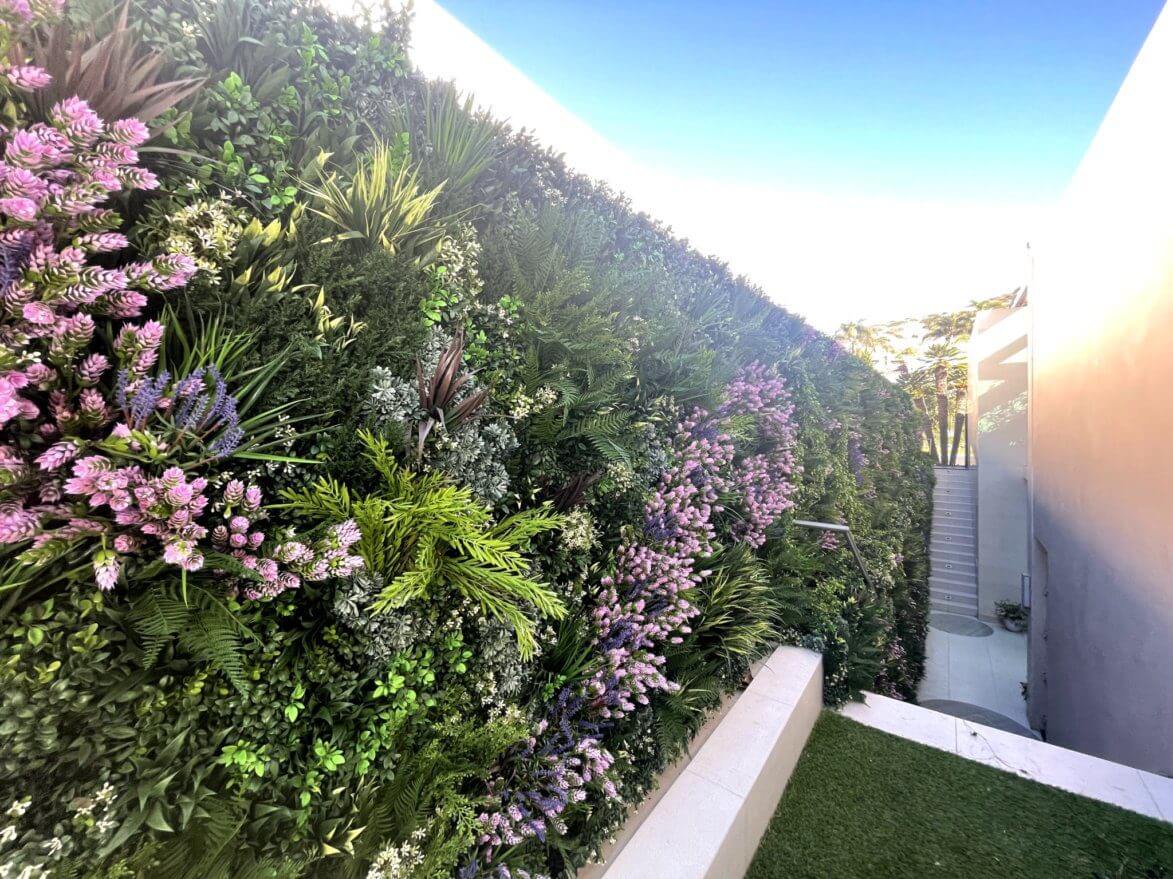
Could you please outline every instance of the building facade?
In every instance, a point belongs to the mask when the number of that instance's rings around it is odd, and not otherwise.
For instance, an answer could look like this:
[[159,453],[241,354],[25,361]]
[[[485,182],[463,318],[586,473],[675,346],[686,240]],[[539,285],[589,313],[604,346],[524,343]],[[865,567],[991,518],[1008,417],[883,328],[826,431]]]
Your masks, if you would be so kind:
[[1173,14],[1166,8],[1146,42],[1060,206],[1054,233],[1036,248],[1035,281],[1031,291],[1030,520],[1031,621],[1029,700],[1031,721],[1052,742],[1160,773],[1173,774],[1173,116]]

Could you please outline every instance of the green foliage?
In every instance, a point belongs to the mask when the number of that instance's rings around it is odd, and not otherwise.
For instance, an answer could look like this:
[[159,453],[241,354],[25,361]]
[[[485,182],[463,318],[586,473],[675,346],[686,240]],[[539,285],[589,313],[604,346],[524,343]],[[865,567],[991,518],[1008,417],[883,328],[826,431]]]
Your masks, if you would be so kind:
[[[665,657],[665,674],[679,686],[599,733],[619,795],[573,804],[560,831],[502,854],[543,873],[568,876],[598,848],[725,695],[740,686],[753,662],[781,641],[822,651],[830,702],[872,689],[909,698],[923,669],[932,465],[920,450],[923,415],[903,392],[598,184],[577,175],[530,137],[474,110],[471,99],[411,73],[405,52],[408,13],[388,12],[381,22],[343,20],[304,0],[131,0],[124,20],[109,0],[81,0],[47,40],[91,47],[72,82],[105,82],[100,100],[158,114],[158,138],[143,155],[162,180],[159,193],[128,204],[130,249],[187,253],[200,271],[157,315],[168,328],[159,363],[175,375],[213,364],[237,396],[246,440],[231,460],[186,462],[209,478],[209,497],[237,477],[285,499],[264,524],[269,547],[299,522],[356,521],[366,570],[351,580],[308,582],[270,602],[239,601],[218,590],[215,570],[252,577],[237,557],[209,554],[206,574],[176,582],[174,568],[144,566],[105,598],[93,590],[92,556],[66,540],[40,546],[35,569],[0,559],[0,787],[38,792],[20,832],[22,857],[56,836],[68,843],[57,872],[103,879],[170,877],[365,877],[398,860],[414,879],[447,877],[468,866],[503,752],[525,746],[559,691],[581,687],[599,668],[595,604],[618,547],[640,532],[647,496],[672,458],[678,422],[696,407],[718,407],[728,377],[752,360],[779,366],[793,395],[799,428],[797,512],[851,525],[872,576],[864,584],[850,555],[778,523],[757,553],[734,544],[724,522],[691,601],[698,615]],[[372,368],[396,377],[393,402],[429,427],[415,454],[398,456],[403,423],[369,434]],[[402,385],[437,337],[465,342],[405,396]],[[754,447],[754,420],[734,419],[728,427],[742,451]],[[110,784],[118,796],[87,816],[74,809]],[[478,490],[482,457],[492,468],[492,508]]]
[[[405,142],[395,144],[377,140],[371,150],[359,157],[354,167],[343,176],[338,172],[322,173],[316,182],[304,181],[303,187],[313,200],[311,209],[339,230],[321,242],[355,242],[368,247],[380,247],[392,254],[402,254],[412,259],[427,260],[455,218],[433,215],[433,209],[444,186],[443,182],[430,189],[422,189],[419,170],[410,164]],[[329,157],[324,154],[318,162],[324,166]]]
[[[497,756],[524,739],[528,732],[526,725],[514,716],[479,724],[466,720],[447,720],[431,730],[426,744],[404,761],[394,781],[380,791],[368,808],[366,819],[377,830],[371,837],[386,840],[389,846],[404,843],[416,836],[422,839],[422,863],[413,875],[430,879],[445,879],[453,874],[481,831],[475,819],[480,804],[465,792],[474,788],[469,781],[486,779],[488,770]],[[367,851],[370,858],[377,852]]]
[[523,656],[531,656],[536,648],[534,624],[525,611],[530,605],[542,616],[558,619],[566,612],[563,604],[543,583],[529,576],[529,561],[524,553],[535,536],[559,527],[560,517],[548,509],[522,511],[494,524],[490,512],[474,499],[469,489],[448,484],[441,475],[420,475],[397,465],[388,440],[365,431],[359,435],[367,449],[367,459],[383,481],[377,493],[356,497],[347,486],[327,477],[319,481],[310,489],[283,493],[292,509],[331,520],[353,518],[363,531],[358,550],[368,569],[387,580],[374,609],[384,612],[447,588],[476,603],[482,610],[514,628]]
[[142,663],[149,667],[157,662],[165,646],[175,639],[187,654],[210,664],[222,672],[241,690],[245,687],[241,648],[244,639],[253,637],[227,602],[202,586],[190,584],[183,588],[178,585],[156,584],[149,591],[135,598],[127,620],[140,640],[143,652]]
[[47,118],[49,109],[59,101],[76,96],[86,100],[102,119],[113,120],[136,117],[149,124],[169,111],[185,104],[204,83],[199,77],[166,78],[168,59],[162,52],[145,49],[129,20],[130,7],[128,3],[104,13],[100,18],[77,28],[66,16],[42,34],[34,35],[34,43],[19,51],[53,76],[50,86],[30,92],[29,100],[41,118]]
[[778,639],[777,625],[779,596],[765,566],[743,546],[737,545],[710,562],[715,571],[697,590],[693,600],[700,612],[684,641],[668,654],[669,677],[681,685],[678,691],[662,698],[655,717],[655,732],[660,748],[671,757],[684,748],[724,693],[740,685],[752,661],[764,654]]
[[402,111],[391,118],[392,127],[406,136],[408,143],[426,144],[428,148],[422,160],[422,173],[427,187],[444,187],[442,198],[446,203],[467,206],[474,202],[470,194],[477,181],[498,157],[498,125],[490,119],[477,115],[473,108],[473,98],[470,94],[462,100],[452,83],[423,82],[419,95],[420,111],[414,111],[411,103],[406,104]]

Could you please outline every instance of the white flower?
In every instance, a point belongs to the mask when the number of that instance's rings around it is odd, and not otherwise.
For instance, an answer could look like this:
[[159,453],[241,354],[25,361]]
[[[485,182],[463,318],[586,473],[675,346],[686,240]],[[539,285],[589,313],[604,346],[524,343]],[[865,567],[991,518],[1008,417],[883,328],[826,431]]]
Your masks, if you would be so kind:
[[576,508],[565,515],[562,533],[562,544],[568,551],[585,551],[594,546],[597,540],[597,533],[590,512],[582,508]]
[[17,828],[13,825],[9,825],[0,830],[0,845],[7,845],[16,839],[17,833]]
[[55,856],[61,852],[64,848],[64,842],[58,837],[53,837],[45,843],[46,853],[51,857]]
[[107,781],[94,795],[95,801],[101,805],[106,806],[113,802],[115,798],[115,788]]
[[87,798],[77,798],[71,804],[78,815],[88,817],[93,813],[96,803],[93,799]]
[[14,800],[12,804],[8,809],[6,813],[9,817],[16,818],[23,816],[28,810],[31,804],[31,798],[26,798],[23,800]]

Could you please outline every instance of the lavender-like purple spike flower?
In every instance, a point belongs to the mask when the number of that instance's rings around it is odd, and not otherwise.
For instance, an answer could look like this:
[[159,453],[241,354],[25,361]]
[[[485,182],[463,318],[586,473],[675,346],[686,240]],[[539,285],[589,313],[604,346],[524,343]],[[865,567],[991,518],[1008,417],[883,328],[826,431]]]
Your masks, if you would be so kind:
[[174,391],[174,395],[178,403],[174,413],[174,419],[177,425],[184,429],[191,427],[190,421],[193,415],[199,412],[196,405],[199,398],[198,393],[204,389],[204,370],[199,368],[177,382]]
[[21,277],[24,267],[33,248],[34,237],[32,233],[26,231],[17,236],[13,236],[0,242],[0,297],[7,293],[10,287]]
[[216,459],[221,459],[229,456],[239,447],[244,437],[244,432],[235,422],[236,416],[233,412],[233,421],[210,446],[210,450]]
[[129,372],[125,369],[120,369],[117,374],[114,391],[115,402],[119,409],[125,412],[128,406],[127,395],[127,387],[129,379]]
[[147,419],[157,410],[167,388],[170,382],[170,374],[165,369],[160,375],[153,379],[147,378],[141,379],[131,398],[128,422],[131,427],[139,429],[145,426]]

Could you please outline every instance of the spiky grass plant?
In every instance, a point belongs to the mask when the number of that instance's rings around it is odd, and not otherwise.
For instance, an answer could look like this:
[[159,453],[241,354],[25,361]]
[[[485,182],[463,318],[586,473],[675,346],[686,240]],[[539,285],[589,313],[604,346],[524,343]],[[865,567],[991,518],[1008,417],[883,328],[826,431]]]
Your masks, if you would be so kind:
[[[403,146],[378,138],[370,151],[360,156],[352,170],[346,174],[335,173],[319,174],[318,182],[304,182],[303,186],[313,199],[311,210],[341,231],[324,238],[321,243],[353,241],[424,262],[434,251],[455,218],[434,215],[433,210],[445,184],[427,190],[422,183],[418,166],[412,165]],[[321,168],[329,158],[324,156],[317,164]]]

